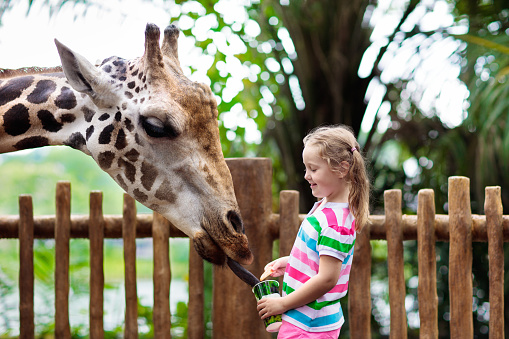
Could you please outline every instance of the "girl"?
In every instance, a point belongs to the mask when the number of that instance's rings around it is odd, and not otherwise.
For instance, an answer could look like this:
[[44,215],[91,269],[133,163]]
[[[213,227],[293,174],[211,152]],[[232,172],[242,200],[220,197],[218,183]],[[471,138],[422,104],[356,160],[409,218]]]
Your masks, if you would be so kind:
[[304,138],[303,160],[305,167],[305,179],[309,182],[313,195],[321,200],[316,203],[301,225],[290,256],[277,259],[267,264],[265,270],[270,272],[273,277],[284,275],[282,298],[264,298],[258,301],[257,308],[262,319],[274,315],[283,313],[283,321],[277,338],[338,338],[344,320],[340,300],[347,292],[350,271],[356,234],[367,223],[369,203],[369,185],[364,160],[360,152],[360,147],[350,129],[344,126],[330,126],[315,129]]

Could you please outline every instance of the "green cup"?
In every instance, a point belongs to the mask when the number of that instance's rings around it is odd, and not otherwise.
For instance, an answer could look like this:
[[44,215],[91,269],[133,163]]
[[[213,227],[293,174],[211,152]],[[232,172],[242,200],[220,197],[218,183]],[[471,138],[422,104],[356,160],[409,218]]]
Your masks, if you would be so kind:
[[[279,290],[279,285],[278,281],[274,280],[265,280],[267,281],[262,281],[254,286],[252,290],[257,300],[264,298],[276,298],[280,297]],[[263,319],[267,332],[278,332],[282,322],[282,318],[281,315],[273,315],[264,319]]]

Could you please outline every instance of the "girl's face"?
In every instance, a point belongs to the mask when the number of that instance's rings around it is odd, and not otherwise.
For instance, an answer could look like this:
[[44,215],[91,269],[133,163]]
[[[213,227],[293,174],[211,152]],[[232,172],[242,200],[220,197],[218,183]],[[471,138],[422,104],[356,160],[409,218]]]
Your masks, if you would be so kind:
[[333,172],[330,168],[326,160],[322,159],[319,154],[319,148],[314,145],[309,145],[304,148],[303,153],[303,161],[306,169],[304,178],[310,183],[313,196],[320,198],[326,198],[326,201],[333,202],[348,202],[346,201],[341,201],[344,199],[345,187],[344,177],[341,173]]

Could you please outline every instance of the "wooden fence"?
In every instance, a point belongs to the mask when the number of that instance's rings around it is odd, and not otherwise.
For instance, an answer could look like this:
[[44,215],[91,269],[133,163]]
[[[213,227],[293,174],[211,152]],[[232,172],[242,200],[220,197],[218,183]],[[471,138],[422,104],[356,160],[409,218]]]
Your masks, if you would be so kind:
[[[385,216],[370,216],[371,224],[358,236],[349,287],[349,325],[351,338],[371,338],[371,249],[370,240],[387,239],[390,310],[390,338],[407,338],[407,321],[404,302],[406,296],[403,269],[403,240],[418,240],[419,280],[418,293],[420,322],[420,337],[425,338],[438,338],[438,303],[436,285],[435,241],[450,241],[449,273],[450,307],[450,338],[473,338],[472,289],[472,241],[489,241],[490,296],[490,338],[504,338],[504,269],[503,242],[509,240],[509,216],[503,216],[500,187],[486,187],[485,216],[472,215],[470,209],[469,178],[453,177],[449,179],[449,215],[435,215],[433,190],[420,190],[417,215],[401,215],[401,190],[385,191]],[[104,286],[103,263],[103,238],[123,238],[125,269],[125,338],[138,338],[137,318],[136,255],[135,239],[142,237],[152,237],[154,257],[154,301],[153,316],[156,338],[170,338],[169,288],[171,277],[169,258],[169,237],[185,237],[185,235],[159,215],[137,215],[134,200],[125,194],[123,216],[110,216],[102,214],[102,193],[93,191],[90,196],[90,214],[86,216],[70,215],[70,183],[62,182],[57,184],[55,217],[34,217],[31,196],[23,195],[19,197],[20,215],[0,217],[0,238],[20,238],[20,338],[34,338],[34,290],[33,245],[34,238],[54,238],[56,255],[55,272],[55,338],[70,338],[69,313],[69,238],[90,238],[90,338],[103,338],[103,292]],[[280,239],[279,255],[288,255],[304,215],[299,213],[298,191],[284,191],[280,193],[279,214],[273,213],[272,194],[272,167],[270,159],[256,158],[226,159],[233,178],[237,198],[255,260],[247,269],[259,276],[265,264],[271,260],[274,240]],[[249,286],[243,283],[228,269],[215,267],[213,274],[213,338],[270,338],[256,312],[256,303]],[[188,337],[192,339],[205,337],[203,289],[204,283],[203,262],[191,246],[189,268]]]

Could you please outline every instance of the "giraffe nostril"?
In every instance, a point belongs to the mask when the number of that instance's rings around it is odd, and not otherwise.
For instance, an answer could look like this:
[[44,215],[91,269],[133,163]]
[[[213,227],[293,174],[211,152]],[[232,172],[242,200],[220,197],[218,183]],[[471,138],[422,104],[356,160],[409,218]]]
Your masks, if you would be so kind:
[[244,229],[242,220],[239,214],[235,211],[231,211],[233,210],[227,212],[227,218],[230,223],[236,232],[244,233]]

